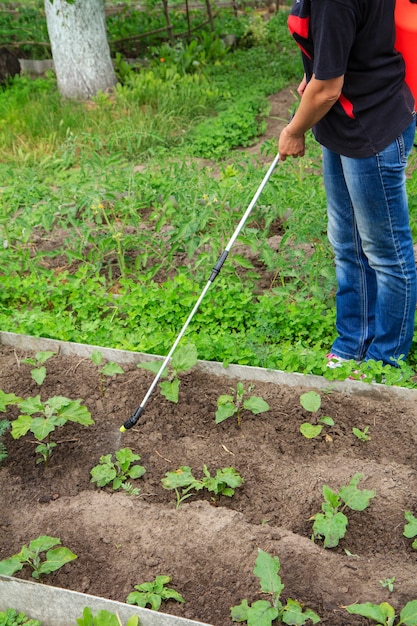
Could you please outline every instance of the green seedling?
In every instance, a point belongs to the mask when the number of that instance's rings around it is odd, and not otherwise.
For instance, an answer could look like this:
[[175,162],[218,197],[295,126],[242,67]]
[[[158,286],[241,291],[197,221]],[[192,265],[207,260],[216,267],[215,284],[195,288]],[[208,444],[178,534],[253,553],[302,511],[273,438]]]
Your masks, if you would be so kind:
[[259,579],[261,592],[271,596],[271,600],[258,600],[249,605],[246,598],[239,605],[231,607],[231,619],[235,622],[246,622],[248,626],[270,626],[274,623],[302,626],[310,620],[314,625],[320,621],[320,617],[310,609],[303,610],[302,605],[297,601],[289,598],[284,606],[280,600],[280,596],[285,586],[281,581],[279,574],[280,562],[277,556],[272,556],[258,548],[258,554],[253,572]]
[[25,565],[29,565],[32,569],[32,577],[38,580],[43,576],[57,570],[67,563],[78,557],[66,547],[60,546],[61,542],[59,538],[48,536],[39,536],[38,538],[31,541],[28,546],[23,545],[20,552],[4,560],[0,561],[0,575],[13,576],[16,572],[21,571]]
[[[194,344],[190,343],[179,347],[173,355],[170,361],[161,374],[161,378],[169,378],[159,384],[161,394],[170,401],[176,403],[178,402],[180,382],[178,376],[181,373],[188,371],[197,363],[198,357],[197,350]],[[160,371],[161,365],[161,361],[150,361],[152,362],[139,363],[136,367],[148,370],[156,374]]]
[[[417,536],[417,518],[409,511],[405,511],[405,518],[407,522],[404,527],[403,535],[408,538],[412,539]],[[417,538],[412,543],[412,548],[417,551]]]
[[110,377],[117,374],[123,374],[124,370],[117,363],[110,361],[104,363],[104,358],[102,353],[98,350],[94,350],[91,355],[91,360],[97,367],[99,371],[99,378],[100,392],[103,397],[105,393],[105,376]]
[[0,389],[0,412],[5,412],[8,406],[15,405],[19,404],[22,400],[23,399],[19,397],[12,393],[8,394],[4,392],[4,391]]
[[406,604],[400,613],[398,621],[395,621],[397,616],[394,607],[388,603],[384,602],[378,605],[367,602],[362,604],[355,604],[345,607],[349,614],[360,615],[377,623],[377,626],[398,626],[402,625],[407,626],[417,626],[417,600],[412,600]]
[[30,431],[40,443],[35,450],[42,457],[37,459],[37,463],[44,461],[46,466],[48,466],[52,450],[57,444],[51,441],[51,435],[57,427],[61,427],[68,422],[74,422],[86,426],[94,424],[90,413],[86,407],[82,405],[80,400],[71,400],[62,396],[53,396],[43,403],[39,395],[35,397],[31,397],[18,403],[21,413],[17,419],[12,422],[12,429],[11,434],[14,439],[19,439]]
[[217,402],[218,408],[215,415],[215,420],[217,424],[222,422],[236,414],[238,427],[241,427],[241,413],[243,409],[247,410],[256,415],[269,410],[269,405],[260,396],[252,396],[246,399],[244,399],[245,394],[253,389],[253,386],[249,386],[248,390],[246,391],[242,382],[237,383],[236,389],[231,388],[233,395],[225,394],[218,397]]
[[46,377],[47,371],[44,363],[49,359],[57,353],[50,351],[41,351],[36,353],[34,359],[33,357],[22,359],[22,362],[34,366],[34,367],[31,371],[31,377],[39,386],[42,385]]
[[135,463],[141,459],[141,456],[132,452],[131,448],[122,448],[115,452],[115,460],[113,461],[112,454],[108,454],[100,457],[99,463],[91,469],[90,473],[92,477],[90,482],[95,482],[99,487],[103,487],[111,483],[114,490],[121,488],[131,495],[138,495],[139,491],[138,488],[134,488],[128,480],[129,479],[133,480],[142,477],[147,470],[142,466]]
[[367,441],[370,439],[370,435],[368,434],[369,428],[369,426],[366,426],[363,430],[357,429],[359,428],[353,427],[352,430],[353,434],[361,441]]
[[7,449],[5,444],[4,443],[1,439],[5,433],[9,430],[10,426],[10,422],[8,420],[4,419],[5,420],[0,420],[0,462],[6,459],[8,455]]
[[[82,617],[76,619],[78,626],[122,626],[122,623],[118,615],[110,612],[104,609],[100,610],[94,616],[92,610],[88,607],[84,607]],[[125,625],[126,626],[139,626],[139,617],[135,615],[129,618]]]
[[136,591],[130,593],[126,599],[126,603],[130,604],[134,604],[144,608],[149,605],[151,609],[157,611],[160,607],[163,600],[169,600],[171,599],[181,603],[185,602],[184,598],[175,590],[165,586],[171,581],[171,577],[162,575],[156,577],[153,582],[145,582],[134,587]]
[[316,416],[316,423],[306,422],[300,425],[300,431],[307,439],[312,439],[320,435],[324,425],[330,426],[334,426],[334,420],[328,416],[324,416],[318,417],[317,414],[321,406],[321,395],[314,391],[310,391],[300,395],[300,402],[303,408]]
[[[7,407],[11,405],[16,405],[23,399],[19,397],[12,393],[10,394],[5,393],[4,391],[0,389],[0,412],[6,412]],[[7,458],[8,454],[6,446],[1,439],[5,433],[9,430],[10,426],[9,420],[5,419],[0,420],[0,462]]]
[[31,619],[26,616],[24,612],[19,612],[13,608],[9,608],[4,612],[0,612],[0,626],[41,626],[41,622],[36,619]]
[[340,488],[338,492],[334,492],[329,486],[323,486],[323,493],[325,500],[321,507],[323,512],[316,513],[309,519],[314,520],[312,540],[325,538],[323,544],[325,548],[331,548],[335,547],[339,544],[339,540],[345,536],[348,523],[348,519],[343,511],[347,508],[358,511],[363,511],[369,504],[371,498],[375,497],[375,491],[358,489],[358,484],[363,477],[361,473],[357,473],[353,477],[348,485]]
[[212,478],[205,464],[203,468],[204,477],[200,480],[193,477],[190,466],[182,466],[174,472],[166,472],[165,478],[162,479],[162,484],[165,489],[174,489],[177,497],[176,508],[180,507],[181,503],[194,494],[194,491],[198,491],[205,489],[214,494],[214,501],[221,495],[232,497],[236,488],[242,485],[244,481],[235,468],[229,467],[217,470],[216,474]]
[[392,593],[394,590],[395,575],[394,577],[381,580],[379,582],[383,588],[387,588],[390,593]]

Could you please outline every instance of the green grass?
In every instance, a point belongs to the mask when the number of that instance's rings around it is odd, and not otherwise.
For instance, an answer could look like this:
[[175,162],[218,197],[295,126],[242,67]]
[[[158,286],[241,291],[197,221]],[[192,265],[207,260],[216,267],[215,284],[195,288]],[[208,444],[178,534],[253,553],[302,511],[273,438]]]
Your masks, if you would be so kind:
[[[297,81],[303,69],[287,32],[284,11],[265,24],[252,23],[251,46],[227,52],[216,37],[205,35],[192,44],[150,49],[147,64],[138,71],[117,60],[120,82],[111,95],[100,94],[87,104],[61,100],[53,74],[35,81],[21,76],[0,92],[0,241],[2,245],[0,323],[1,330],[166,355],[205,285],[219,255],[225,247],[264,176],[266,166],[241,148],[259,142],[268,110],[268,96]],[[197,345],[198,358],[318,374],[327,374],[324,357],[334,337],[334,307],[335,279],[332,255],[326,236],[326,204],[322,179],[319,147],[309,133],[305,159],[287,161],[276,168],[221,271],[189,327],[186,337]],[[417,178],[413,154],[408,182],[413,232],[417,235]],[[276,140],[263,143],[262,151],[269,163],[277,152]],[[279,249],[271,247],[271,236],[281,236]],[[408,364],[416,366],[417,351],[414,346]],[[411,385],[412,371],[406,371],[403,384]],[[246,16],[242,32],[251,24],[251,15]]]

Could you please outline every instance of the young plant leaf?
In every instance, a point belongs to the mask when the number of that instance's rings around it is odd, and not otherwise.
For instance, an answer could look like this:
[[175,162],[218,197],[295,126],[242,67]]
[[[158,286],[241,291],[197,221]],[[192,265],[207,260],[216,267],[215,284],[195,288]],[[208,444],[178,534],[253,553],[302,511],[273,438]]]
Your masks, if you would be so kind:
[[[160,369],[162,364],[162,360],[160,361],[152,361],[140,363],[137,364],[137,368],[144,369],[153,373],[156,374],[158,373]],[[167,376],[168,370],[166,366],[161,373],[161,378],[165,378]]]
[[126,600],[126,603],[131,604],[135,604],[143,608],[149,605],[152,610],[159,610],[162,601],[172,599],[179,602],[185,602],[184,598],[178,592],[173,589],[165,587],[171,581],[171,577],[167,576],[157,576],[153,582],[146,582],[135,586],[136,591],[129,594]]
[[104,609],[100,609],[93,618],[92,626],[120,626],[120,621],[117,615],[110,612]]
[[33,572],[32,576],[39,579],[41,575],[50,573],[57,570],[65,564],[77,558],[77,555],[72,552],[72,551],[65,547],[59,547],[54,549],[46,551],[46,561],[42,562],[37,570]]
[[284,588],[284,586],[281,582],[281,579],[278,573],[280,569],[280,564],[278,556],[273,556],[258,548],[258,555],[255,562],[255,566],[253,572],[259,578],[260,582],[261,591],[265,593],[277,594],[279,596]]
[[312,424],[308,422],[306,422],[300,425],[300,431],[302,435],[308,439],[312,439],[318,436],[322,431],[323,426],[319,424],[315,425]]
[[177,489],[181,487],[185,487],[196,482],[192,474],[190,466],[182,466],[175,471],[166,473],[165,478],[162,479],[162,484],[164,488],[169,489]]
[[410,512],[412,511],[406,511],[405,514],[405,518],[408,523],[404,526],[404,530],[403,535],[408,538],[414,538],[417,534],[417,518]]
[[[32,541],[27,545],[23,545],[20,552],[7,559],[0,562],[0,573],[6,575],[13,575],[16,571],[20,571],[24,565],[29,564],[32,568],[32,578],[40,579],[41,575],[49,573],[58,569],[66,563],[78,557],[68,549],[62,546],[54,548],[57,544],[62,544],[59,538],[47,536],[40,536]],[[44,559],[41,561],[41,553],[45,552]]]
[[111,460],[112,454],[100,456],[99,464],[92,468],[90,472],[91,476],[91,482],[96,482],[99,487],[102,487],[113,481],[117,474],[116,468],[115,467]]
[[310,391],[305,393],[300,396],[300,402],[303,408],[308,411],[314,413],[318,411],[321,405],[321,395],[314,391]]
[[32,416],[26,415],[21,415],[15,420],[14,420],[12,424],[11,435],[14,439],[18,439],[26,434],[30,430],[33,420]]
[[339,540],[345,536],[348,523],[348,518],[340,511],[335,514],[333,512],[319,513],[314,516],[313,533],[313,538],[320,537],[318,538],[324,537],[324,542],[323,544],[325,548],[330,548],[335,547],[339,544]]
[[309,619],[314,625],[320,621],[320,617],[316,613],[310,609],[303,610],[303,608],[299,602],[288,598],[287,604],[285,606],[283,610],[283,617],[282,619],[283,623],[289,626],[303,626]]
[[0,389],[0,412],[5,412],[7,407],[7,406],[12,405],[19,404],[22,400],[23,399],[19,397],[12,393],[8,394],[4,392],[4,391]]
[[367,602],[362,604],[354,604],[346,607],[346,610],[351,614],[360,615],[366,618],[376,621],[379,625],[386,626],[392,625],[395,617],[395,610],[389,603],[385,602],[378,605]]
[[175,375],[181,372],[188,371],[196,364],[198,359],[198,355],[197,350],[195,345],[191,343],[181,346],[174,352],[171,361],[171,366],[175,373]]
[[79,424],[84,426],[88,426],[94,424],[94,422],[89,411],[86,407],[82,405],[80,400],[72,400],[65,404],[62,410],[58,410],[58,416],[66,421],[71,421]]
[[417,626],[417,600],[412,600],[406,604],[400,613],[400,618],[401,622],[406,626]]
[[101,371],[102,374],[110,377],[117,374],[123,374],[124,372],[123,368],[118,364],[113,362],[109,362],[108,361]]
[[[31,418],[31,423],[30,430],[38,441],[41,441],[45,438],[52,432],[55,430],[56,424],[52,418],[48,420],[44,418]],[[19,418],[23,416],[19,416],[18,420]]]
[[240,606],[231,607],[231,617],[234,622],[242,622],[246,621],[248,626],[271,626],[273,622],[278,616],[278,610],[265,600],[259,600],[255,602],[250,606],[248,606],[247,600],[243,600]]
[[32,378],[39,386],[42,385],[46,377],[47,371],[45,366],[40,366],[42,367],[32,369],[31,372],[31,376]]
[[269,407],[268,403],[258,396],[251,396],[248,400],[244,400],[243,407],[251,412],[256,415],[268,411],[270,407]]
[[95,350],[91,353],[91,357],[90,357],[94,365],[99,366],[102,364],[103,360],[103,355],[101,351],[99,350]]
[[351,508],[352,510],[361,511],[368,507],[370,499],[374,498],[377,493],[373,490],[361,490],[356,487],[363,477],[363,474],[357,473],[352,478],[348,486],[341,487],[338,493],[345,504]]
[[23,568],[24,564],[17,556],[13,556],[0,561],[0,575],[9,576],[13,576],[13,574],[19,571]]
[[334,424],[334,419],[329,416],[323,416],[319,418],[319,422],[321,422],[321,423],[329,426],[333,426]]
[[[94,617],[91,607],[84,607],[83,613],[82,617],[76,619],[78,626],[123,626],[117,614],[112,613],[104,609],[99,610]],[[132,615],[126,623],[126,626],[139,626],[139,617],[136,615]]]
[[237,412],[237,407],[231,402],[229,403],[225,403],[220,405],[215,414],[215,423],[218,424],[224,421],[230,417]]
[[363,430],[357,429],[359,428],[353,427],[352,430],[353,434],[360,440],[363,441],[367,441],[371,438],[368,434],[369,428],[369,426],[366,426]]
[[[322,489],[323,495],[326,501],[334,511],[338,511],[337,510],[341,504],[341,500],[338,493],[334,492],[328,485],[324,485]],[[327,507],[322,506],[322,510],[328,510]]]
[[161,382],[160,385],[161,394],[168,400],[177,404],[179,396],[179,390],[180,382],[178,378],[175,378],[172,382],[166,381]]
[[[134,479],[141,477],[147,471],[144,467],[134,462],[141,460],[141,455],[136,454],[129,448],[122,448],[115,452],[116,461],[113,463],[112,454],[101,455],[99,463],[90,470],[91,477],[91,482],[96,482],[99,487],[103,487],[112,482],[112,487],[116,490],[122,487],[127,478]],[[124,490],[132,495],[136,492],[131,485]]]

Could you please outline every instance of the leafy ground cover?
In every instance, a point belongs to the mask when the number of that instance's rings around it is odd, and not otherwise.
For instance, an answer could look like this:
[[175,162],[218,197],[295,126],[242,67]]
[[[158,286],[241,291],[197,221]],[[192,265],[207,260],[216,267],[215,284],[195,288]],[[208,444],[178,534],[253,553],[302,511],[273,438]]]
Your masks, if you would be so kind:
[[[390,604],[397,615],[408,602],[416,599],[417,554],[412,546],[416,533],[416,400],[381,391],[366,395],[319,391],[321,402],[316,417],[329,416],[334,421],[312,440],[300,433],[300,426],[313,416],[300,402],[306,388],[215,376],[197,367],[182,375],[178,403],[169,402],[156,389],[139,424],[122,435],[120,427],[138,405],[153,378],[152,372],[122,363],[123,373],[107,376],[103,390],[99,369],[92,359],[54,355],[45,362],[46,376],[40,386],[32,376],[34,353],[0,345],[0,390],[26,399],[40,395],[43,403],[57,395],[82,401],[95,424],[66,422],[51,435],[56,445],[47,465],[37,462],[37,441],[30,432],[14,440],[9,430],[1,437],[8,453],[1,465],[0,523],[1,529],[0,561],[14,555],[40,535],[54,536],[77,557],[41,579],[46,583],[124,602],[137,586],[162,576],[171,578],[169,585],[184,601],[162,600],[161,611],[218,626],[230,626],[232,617],[271,603],[272,595],[261,592],[254,565],[262,551],[279,560],[280,586],[274,590],[285,607],[290,600],[317,614],[327,626],[357,626],[375,623],[348,612],[345,607],[354,603]],[[268,410],[257,414],[243,408],[239,428],[236,415],[216,424],[217,400],[221,394],[229,394],[240,382],[268,404]],[[106,454],[116,461],[116,452],[128,447],[132,454],[118,452],[119,465],[130,471],[131,490],[114,489],[112,483],[99,487],[91,471]],[[244,483],[234,482],[234,494],[221,494],[198,488],[199,479],[225,468],[234,468]],[[180,468],[189,467],[197,485],[178,506],[172,483]],[[346,504],[334,520],[344,519],[342,534],[338,522],[325,524],[330,505]],[[21,411],[13,403],[7,407],[2,415],[13,424]],[[31,579],[30,569],[25,567],[14,576]],[[352,429],[367,433],[368,439],[359,439]],[[358,382],[357,390],[371,389]],[[33,618],[41,618],[33,608]]]
[[[166,355],[257,188],[276,151],[279,131],[297,102],[293,85],[301,73],[300,60],[287,32],[285,9],[276,14],[246,13],[233,23],[251,31],[250,41],[230,51],[217,34],[208,33],[187,44],[149,46],[143,66],[133,67],[118,59],[119,82],[112,94],[100,94],[87,104],[61,101],[52,75],[37,80],[21,77],[0,93],[1,188],[0,237],[3,243],[0,303],[0,325],[2,330]],[[335,280],[332,256],[326,237],[325,199],[320,172],[320,150],[309,135],[307,158],[278,166],[230,254],[219,278],[186,333],[196,346],[199,358],[320,374],[326,373],[324,357],[333,341]],[[382,370],[379,364],[371,366],[370,378],[413,386],[416,352],[414,343],[408,362],[399,376]],[[408,182],[413,232],[415,228],[416,184],[415,153],[411,161]]]

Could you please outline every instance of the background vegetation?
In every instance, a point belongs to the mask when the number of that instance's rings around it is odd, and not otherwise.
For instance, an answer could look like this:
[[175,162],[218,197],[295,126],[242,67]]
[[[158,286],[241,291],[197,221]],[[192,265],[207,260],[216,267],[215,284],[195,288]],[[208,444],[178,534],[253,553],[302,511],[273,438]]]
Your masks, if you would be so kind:
[[[167,43],[158,35],[141,42],[141,55],[132,63],[125,43],[117,49],[113,42],[164,25],[160,8],[139,11],[127,5],[107,16],[108,35],[120,81],[112,94],[102,94],[88,102],[66,102],[59,97],[53,73],[36,79],[18,76],[0,91],[0,229],[1,255],[0,326],[2,330],[166,355],[262,179],[278,145],[275,139],[262,142],[261,157],[241,149],[260,142],[269,108],[268,96],[298,81],[302,71],[299,56],[287,33],[285,8],[272,15],[249,7],[236,13],[226,8],[217,10],[214,32],[201,28],[190,38]],[[326,370],[324,356],[333,341],[335,280],[332,255],[326,237],[326,214],[318,145],[308,135],[308,156],[278,166],[220,273],[189,328],[186,339],[196,344],[199,358],[335,376]],[[0,31],[8,42],[48,42],[41,7],[35,2],[15,7],[0,2]],[[414,153],[410,163],[408,183],[413,230],[416,234],[417,178]],[[407,367],[403,367],[402,384],[412,385],[417,352],[415,343]],[[19,44],[19,56],[47,55],[47,45]],[[184,27],[180,10],[171,14],[178,30]],[[232,48],[225,45],[225,35],[234,35]],[[203,22],[204,12],[196,9],[196,18]]]

